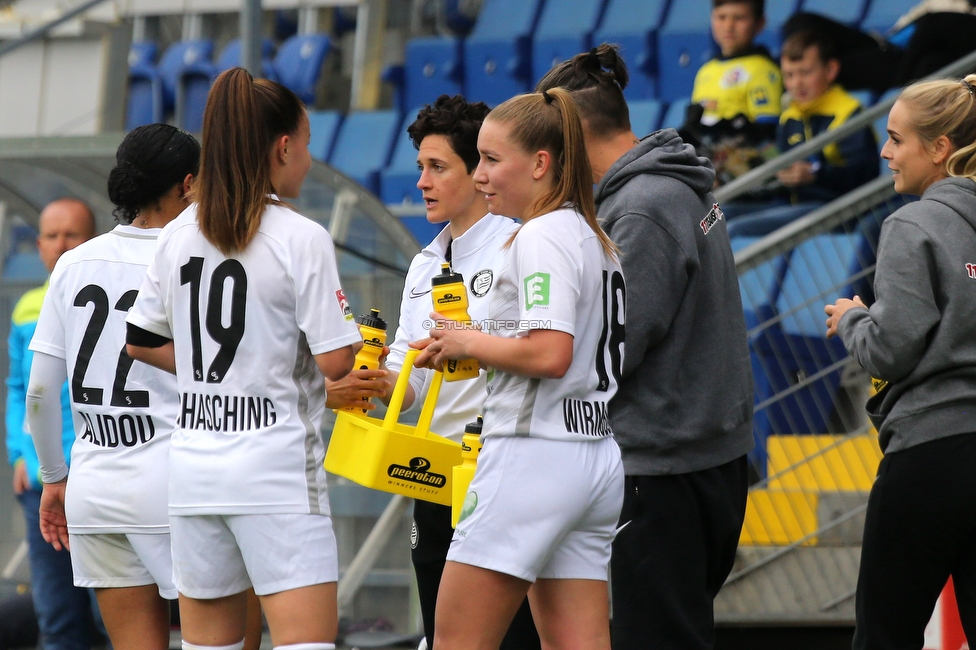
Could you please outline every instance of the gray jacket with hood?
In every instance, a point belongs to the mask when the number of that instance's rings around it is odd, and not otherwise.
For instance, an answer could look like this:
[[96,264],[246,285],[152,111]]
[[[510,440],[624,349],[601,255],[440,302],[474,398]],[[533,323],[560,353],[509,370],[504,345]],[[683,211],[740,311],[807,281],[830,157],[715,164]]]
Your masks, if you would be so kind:
[[856,308],[848,310],[839,321],[838,331],[849,352],[872,376],[890,383],[885,391],[870,403],[872,419],[878,424],[882,451],[889,453],[956,434],[976,431],[976,256],[976,182],[962,178],[949,178],[930,185],[920,201],[904,206],[886,219],[882,227],[875,278],[875,301],[868,309]]
[[656,475],[686,473],[714,467],[744,455],[753,448],[752,425],[753,383],[737,277],[724,218],[711,193],[715,174],[709,161],[701,157],[670,128],[644,138],[610,168],[595,191],[601,225],[620,249],[626,288],[626,331],[623,379],[610,407],[614,433],[622,451],[626,475]]

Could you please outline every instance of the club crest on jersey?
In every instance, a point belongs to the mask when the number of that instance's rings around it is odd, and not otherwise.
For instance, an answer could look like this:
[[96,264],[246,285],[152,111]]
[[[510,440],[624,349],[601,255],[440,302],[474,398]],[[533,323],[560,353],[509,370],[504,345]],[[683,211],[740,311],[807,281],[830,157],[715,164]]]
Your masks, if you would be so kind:
[[746,82],[750,79],[749,73],[741,66],[735,66],[728,70],[722,77],[719,83],[722,88],[727,89],[735,87]]
[[346,321],[352,321],[354,317],[350,307],[349,303],[342,290],[340,289],[335,292],[338,303],[343,316]]
[[707,235],[711,229],[716,223],[724,218],[724,214],[721,209],[718,203],[714,203],[708,215],[699,223],[704,235]]
[[446,476],[428,471],[432,465],[428,459],[421,457],[414,457],[409,462],[409,466],[393,464],[388,467],[387,475],[393,478],[432,487],[440,488],[446,486]]
[[473,295],[479,298],[484,297],[490,289],[493,283],[493,271],[490,269],[485,269],[478,272],[471,279],[470,286]]
[[527,276],[524,280],[524,288],[526,311],[535,306],[548,306],[550,299],[550,274],[541,272]]

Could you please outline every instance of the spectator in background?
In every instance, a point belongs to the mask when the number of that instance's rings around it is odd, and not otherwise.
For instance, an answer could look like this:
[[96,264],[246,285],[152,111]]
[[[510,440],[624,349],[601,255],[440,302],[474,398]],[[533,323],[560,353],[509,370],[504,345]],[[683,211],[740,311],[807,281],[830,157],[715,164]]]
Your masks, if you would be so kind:
[[811,28],[825,34],[835,43],[841,66],[838,82],[848,89],[868,89],[880,94],[891,88],[900,87],[929,75],[958,59],[976,50],[976,3],[972,0],[923,0],[904,15],[885,34],[867,33],[818,14],[802,12],[793,15],[781,29],[784,40],[794,33]]
[[[738,217],[729,225],[732,235],[764,235],[878,176],[877,143],[872,128],[868,126],[826,147],[806,160],[797,161],[777,173],[776,180],[781,186],[777,197],[761,204],[742,201],[726,206],[728,215]],[[823,34],[810,29],[792,34],[783,44],[781,62],[784,80],[790,100],[781,117],[776,141],[781,152],[785,152],[824,132],[837,128],[862,110],[860,103],[835,82],[841,67],[831,41]]]
[[[776,141],[780,152],[785,152],[826,131],[836,129],[862,110],[860,102],[835,83],[841,67],[832,43],[823,35],[810,29],[791,35],[783,45],[781,60],[784,82],[791,99],[780,118]],[[813,160],[797,162],[777,174],[777,179],[789,190],[792,202],[831,200],[878,176],[877,143],[872,128],[868,127],[822,149]]]
[[779,69],[767,50],[752,41],[765,25],[764,0],[713,0],[711,19],[712,34],[722,54],[703,65],[696,75],[692,96],[692,101],[682,133],[716,164],[719,184],[730,180],[764,161],[760,148],[774,140],[780,109],[782,82]]
[[[13,489],[25,515],[33,598],[44,650],[86,650],[91,646],[93,600],[88,590],[74,587],[69,553],[57,551],[42,538],[38,518],[42,486],[39,476],[39,463],[33,443],[24,426],[26,391],[33,355],[28,349],[48,285],[47,281],[43,286],[27,292],[14,307],[8,346],[10,369],[7,383],[6,435],[8,457],[14,469]],[[48,204],[40,214],[37,246],[41,260],[49,272],[63,253],[95,236],[95,219],[89,207],[78,199],[64,198]],[[61,392],[63,449],[67,459],[75,437],[66,381]]]

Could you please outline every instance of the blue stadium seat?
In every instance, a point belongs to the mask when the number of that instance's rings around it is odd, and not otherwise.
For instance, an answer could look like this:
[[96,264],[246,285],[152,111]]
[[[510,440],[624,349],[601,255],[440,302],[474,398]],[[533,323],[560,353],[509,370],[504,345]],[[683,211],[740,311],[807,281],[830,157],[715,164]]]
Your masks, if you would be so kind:
[[532,56],[533,84],[539,80],[555,65],[592,48],[592,35],[600,20],[606,0],[563,0],[548,2],[543,9],[534,35]]
[[800,0],[778,0],[774,2],[768,2],[765,6],[766,25],[761,33],[756,37],[755,42],[766,47],[774,57],[778,58],[781,45],[781,29],[789,17],[799,9]]
[[871,107],[874,103],[875,99],[874,93],[869,90],[861,89],[847,92],[858,101],[864,109]]
[[462,61],[463,52],[462,41],[457,38],[443,37],[414,38],[406,45],[402,100],[404,108],[432,103],[442,94],[452,95],[463,94],[463,75],[464,69]]
[[682,97],[671,102],[661,121],[660,126],[661,129],[670,128],[676,129],[682,126],[685,122],[686,109],[690,103],[690,97]]
[[711,0],[680,0],[672,4],[665,22],[658,33],[658,61],[659,83],[658,98],[666,102],[671,102],[678,98],[691,95],[695,76],[699,68],[713,57],[716,50],[710,32],[710,22]]
[[36,229],[21,223],[16,223],[10,226],[7,239],[10,249],[3,263],[2,275],[5,280],[13,280],[30,281],[40,283],[48,279],[48,271],[39,257],[36,241],[38,235]]
[[330,157],[343,117],[338,111],[309,111],[308,116],[311,134],[309,146],[309,150],[313,158],[322,162],[327,162]]
[[[802,10],[823,15],[853,27],[859,26],[867,11],[869,0],[803,0]],[[884,3],[890,0],[879,0]]]
[[329,37],[323,34],[293,35],[280,46],[274,60],[273,65],[277,80],[294,92],[307,106],[314,106],[316,86],[320,76],[322,65],[330,49],[331,45]]
[[662,104],[658,101],[653,99],[629,101],[628,104],[631,126],[635,135],[640,138],[657,130],[661,120],[662,110]]
[[469,101],[483,101],[492,106],[499,104],[515,95],[529,91],[532,72],[531,59],[531,41],[542,5],[544,0],[484,0],[475,28],[464,44],[465,95]]
[[407,112],[399,129],[394,149],[389,164],[380,174],[380,199],[387,204],[396,204],[406,202],[419,203],[423,201],[422,193],[416,186],[418,180],[417,157],[418,151],[405,129],[415,120],[420,108],[419,106]]
[[[747,330],[751,330],[772,317],[779,290],[787,268],[788,254],[775,257],[744,273],[739,276],[740,297],[742,302]],[[759,236],[729,236],[733,254],[761,240]]]
[[624,93],[628,100],[657,98],[657,32],[663,22],[670,0],[609,0],[599,29],[593,35],[593,44],[612,43],[619,45],[621,54],[628,67],[630,81]]
[[[218,74],[234,67],[242,66],[242,44],[240,39],[234,39],[223,48],[215,63],[215,70]],[[277,82],[277,75],[273,67],[274,45],[271,39],[266,38],[262,40],[261,48],[262,74],[266,78]]]
[[874,263],[872,245],[862,232],[852,233],[818,235],[800,244],[793,252],[776,299],[775,313],[782,319],[764,331],[750,335],[750,351],[755,381],[755,404],[760,404],[787,391],[792,392],[758,410],[754,417],[754,433],[757,443],[756,458],[763,458],[766,437],[771,434],[805,434],[826,432],[841,377],[840,361],[847,357],[846,349],[837,338],[826,339],[823,306],[858,293],[869,303],[872,299],[869,287],[864,280],[852,283],[847,279]]
[[136,42],[131,44],[128,60],[129,67],[128,82],[128,92],[125,125],[127,132],[138,126],[164,121],[164,110],[162,88],[154,62],[158,51],[155,43],[147,42]]
[[379,172],[387,163],[395,138],[396,130],[400,123],[396,112],[392,110],[381,110],[377,111],[357,112],[351,113],[343,120],[329,163],[375,194],[379,194]]
[[880,34],[887,34],[896,21],[900,17],[917,4],[917,0],[874,0],[861,23],[861,29],[867,31],[874,31]]
[[42,282],[48,278],[48,272],[36,250],[32,252],[14,251],[4,260],[3,275],[4,280],[14,280]]
[[210,80],[209,72],[213,53],[213,41],[205,39],[181,41],[173,44],[164,52],[157,66],[159,78],[162,83],[164,106],[165,110],[169,111],[175,106],[179,86],[188,82],[192,84],[204,85],[206,89],[203,93],[204,99],[209,88]]

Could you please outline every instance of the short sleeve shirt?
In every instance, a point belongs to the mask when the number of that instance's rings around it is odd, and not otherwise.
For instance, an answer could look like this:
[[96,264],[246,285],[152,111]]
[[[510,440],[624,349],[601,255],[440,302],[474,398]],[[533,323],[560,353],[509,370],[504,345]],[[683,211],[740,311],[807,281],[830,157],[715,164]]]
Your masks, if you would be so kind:
[[313,357],[362,340],[340,285],[333,243],[325,228],[284,206],[272,204],[266,208],[257,234],[244,251],[227,257],[205,239],[197,226],[195,205],[164,229],[156,255],[127,322],[174,340],[180,404],[171,449],[170,514],[328,513],[323,444],[319,431],[325,406],[324,380]]
[[532,330],[557,330],[573,335],[573,361],[561,379],[523,377],[500,371],[491,372],[483,436],[527,436],[559,440],[592,441],[612,434],[607,405],[617,390],[623,356],[625,311],[625,290],[619,262],[605,251],[599,238],[576,210],[563,209],[529,220],[519,231],[512,244],[490,307],[491,334],[506,337],[524,337]]

